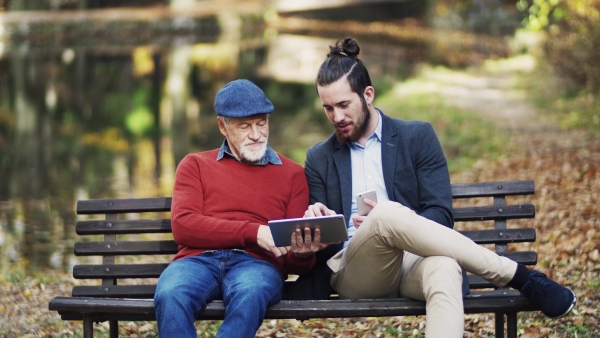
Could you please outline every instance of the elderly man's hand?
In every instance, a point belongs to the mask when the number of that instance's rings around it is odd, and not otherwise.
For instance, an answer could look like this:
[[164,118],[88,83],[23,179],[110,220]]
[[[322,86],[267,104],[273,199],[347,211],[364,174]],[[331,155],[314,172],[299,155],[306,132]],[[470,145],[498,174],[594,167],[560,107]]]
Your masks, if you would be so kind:
[[268,225],[260,225],[257,236],[257,241],[258,245],[264,249],[273,253],[277,257],[285,256],[290,248],[288,247],[276,247],[269,227]]
[[312,238],[311,229],[308,227],[304,227],[304,236],[302,236],[302,231],[299,227],[292,233],[291,240],[291,249],[292,253],[298,257],[308,257],[312,255],[320,250],[320,229],[314,229],[314,238]]
[[313,254],[327,247],[333,243],[321,243],[321,231],[318,227],[314,231],[314,237],[312,237],[311,230],[308,226],[303,229],[304,233],[304,236],[302,236],[302,229],[298,228],[292,233],[291,242],[292,244],[291,249],[292,253],[298,257],[308,257]]

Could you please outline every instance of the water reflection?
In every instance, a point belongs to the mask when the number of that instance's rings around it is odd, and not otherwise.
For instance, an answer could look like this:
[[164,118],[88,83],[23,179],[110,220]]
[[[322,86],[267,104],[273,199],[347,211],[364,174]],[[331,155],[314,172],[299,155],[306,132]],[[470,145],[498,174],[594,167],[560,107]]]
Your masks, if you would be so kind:
[[[176,164],[186,153],[218,147],[222,141],[213,110],[213,99],[218,89],[227,82],[236,78],[248,78],[263,88],[276,107],[271,122],[270,142],[275,149],[303,164],[305,149],[332,132],[316,97],[313,79],[330,43],[340,36],[330,33],[305,35],[277,32],[257,16],[221,15],[183,20],[178,27],[187,25],[188,30],[174,34],[172,30],[154,35],[144,31],[147,27],[125,29],[117,35],[84,33],[58,38],[56,34],[64,29],[50,29],[49,33],[29,35],[13,28],[11,40],[5,41],[0,62],[0,274],[17,260],[23,260],[33,269],[50,266],[69,269],[74,239],[75,201],[85,198],[140,197],[170,196]],[[361,40],[362,48],[370,52],[364,58],[374,78],[393,77],[396,81],[408,77],[414,67],[427,53],[427,45],[379,38]],[[116,32],[111,28],[103,27],[104,31]]]
[[0,59],[0,190],[0,246],[2,271],[13,262],[23,260],[33,269],[50,266],[68,268],[71,257],[75,218],[74,207],[77,199],[88,198],[170,196],[176,164],[187,153],[216,147],[223,141],[216,125],[212,104],[215,93],[225,83],[236,78],[250,78],[265,90],[276,106],[272,121],[271,144],[285,154],[302,163],[304,148],[322,136],[327,129],[319,110],[314,109],[315,92],[309,80],[282,83],[265,72],[270,41],[262,37],[261,24],[249,31],[240,16],[221,16],[208,19],[208,25],[217,21],[219,30],[209,29],[205,35],[195,37],[194,41],[174,39],[172,46],[164,44],[164,37],[157,36],[157,44],[145,38],[135,44],[129,40],[97,39],[90,46],[85,39],[43,43],[11,41],[16,48]]

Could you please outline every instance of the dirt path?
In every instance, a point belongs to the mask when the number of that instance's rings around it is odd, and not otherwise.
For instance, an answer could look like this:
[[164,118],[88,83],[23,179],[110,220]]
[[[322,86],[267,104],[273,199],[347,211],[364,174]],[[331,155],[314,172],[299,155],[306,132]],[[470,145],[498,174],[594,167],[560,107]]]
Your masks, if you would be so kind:
[[423,78],[437,85],[437,92],[444,98],[446,103],[478,113],[484,117],[498,123],[499,127],[514,129],[549,127],[548,123],[540,123],[538,113],[527,99],[527,95],[525,91],[517,88],[515,73],[527,73],[532,71],[534,66],[534,59],[525,56],[506,61],[492,62],[481,68],[474,69],[466,72],[449,70],[440,70],[424,69],[422,73]]

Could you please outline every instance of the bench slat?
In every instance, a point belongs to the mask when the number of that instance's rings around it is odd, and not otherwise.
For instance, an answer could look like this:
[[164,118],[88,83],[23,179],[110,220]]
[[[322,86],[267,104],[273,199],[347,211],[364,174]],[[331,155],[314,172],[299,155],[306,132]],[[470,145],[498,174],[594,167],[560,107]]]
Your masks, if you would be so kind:
[[[123,264],[101,265],[76,265],[73,269],[73,276],[77,279],[90,279],[113,278],[119,279],[128,278],[158,278],[162,272],[167,267],[168,263],[158,263],[156,264]],[[527,251],[525,252],[513,252],[501,253],[501,255],[524,265],[535,265],[537,262],[537,254],[533,251]]]
[[73,277],[77,279],[120,278],[158,278],[163,271],[167,267],[168,263],[159,263],[155,264],[118,264],[96,265],[77,265],[73,267]]
[[483,277],[471,274],[468,274],[467,277],[469,281],[469,285],[471,292],[476,292],[473,290],[482,289],[492,289],[496,288],[495,286],[483,278]]
[[[73,269],[73,277],[77,279],[112,278],[118,279],[127,278],[158,278],[163,271],[167,267],[168,263],[159,263],[155,264],[124,264],[102,265],[76,265]],[[499,254],[519,263],[526,265],[533,265],[537,264],[537,253],[534,251],[520,251],[518,252],[504,252]],[[109,294],[114,291],[115,293],[114,297],[121,294],[127,295],[129,291],[120,291],[131,286],[128,285],[114,285],[108,289],[104,289],[100,294]],[[480,277],[469,275],[471,288],[479,288],[486,287],[490,284],[481,279],[475,279]],[[102,286],[75,286],[75,288],[90,288],[92,294],[86,292],[78,295],[98,295],[96,288],[102,288]],[[480,283],[485,283],[486,286],[481,286]],[[471,278],[476,278],[472,281],[471,282]]]
[[534,251],[519,251],[517,252],[499,252],[497,253],[498,255],[506,257],[516,262],[526,265],[533,265],[537,264],[537,253]]
[[469,281],[469,286],[471,290],[476,289],[489,288],[493,288],[492,284],[490,283],[482,277],[475,275],[471,274],[467,274],[467,277]]
[[494,289],[497,287],[492,284],[483,278],[483,277],[471,274],[468,274],[467,277],[469,281],[469,285],[471,292],[475,292],[475,290],[482,289]]
[[163,240],[159,241],[125,241],[103,242],[76,242],[74,246],[74,254],[80,256],[103,255],[111,256],[114,255],[127,255],[166,254],[176,254],[178,251],[178,245],[172,240]]
[[160,197],[158,198],[142,198],[120,199],[107,199],[81,200],[77,201],[76,210],[77,214],[103,214],[126,213],[149,212],[163,212],[170,211],[172,197]]
[[459,208],[454,208],[453,212],[456,222],[467,221],[482,221],[487,220],[510,219],[535,218],[535,206],[531,204],[524,204],[522,205],[509,205],[500,207],[492,206],[469,207]]
[[[112,278],[118,279],[129,278],[158,278],[162,272],[167,267],[168,263],[158,263],[156,264],[124,264],[102,265],[76,265],[73,269],[73,276],[77,279],[89,279]],[[533,265],[537,264],[537,253],[533,251],[522,251],[520,252],[505,252],[499,254],[519,263],[526,265]],[[110,286],[116,290],[120,288],[128,287],[127,285]],[[127,294],[128,291],[122,291],[118,290],[116,294]],[[88,288],[86,285],[82,288]],[[480,285],[475,288],[481,288]],[[90,287],[95,289],[95,286]]]
[[[72,297],[87,297],[120,298],[153,299],[156,288],[156,284],[145,284],[143,285],[122,285],[100,286],[75,286],[72,291]],[[476,289],[493,288],[495,287],[483,278],[479,276],[469,274],[468,276],[471,292]],[[289,284],[294,282],[285,282]]]
[[524,180],[522,181],[510,181],[492,182],[470,183],[452,184],[451,187],[453,198],[467,198],[482,197],[501,196],[524,195],[535,194],[534,180]]
[[138,299],[153,298],[156,288],[156,284],[146,284],[142,285],[129,285],[87,286],[74,286],[72,290],[72,297],[99,297],[122,298],[131,298]]
[[517,229],[501,229],[479,230],[470,230],[458,231],[478,244],[502,244],[524,242],[534,242],[536,239],[536,230],[532,228],[519,228]]
[[[80,265],[74,267],[74,277],[78,279],[99,278],[158,278],[168,264],[165,263],[161,264],[132,264],[110,265]],[[114,297],[145,298],[152,298],[155,290],[155,285],[148,284],[146,285],[122,285],[100,286],[75,286],[73,289],[73,296]],[[533,251],[528,251],[524,252],[508,252],[499,254],[520,263],[527,265],[533,265],[537,264],[537,253]],[[473,275],[468,275],[470,288],[475,289],[491,287],[491,284],[486,281],[481,277]],[[109,271],[105,271],[108,267]]]
[[[172,240],[162,240],[160,241],[124,241],[102,242],[76,242],[74,246],[74,251],[76,255],[81,256],[104,255],[132,255],[155,254],[175,254],[178,250],[177,244]],[[525,228],[521,229],[485,230],[458,231],[479,244],[485,244],[496,243],[501,244],[519,242],[530,242],[535,240],[535,229]]]
[[[157,198],[108,199],[78,200],[76,209],[78,214],[104,214],[142,212],[160,212],[169,211],[171,206],[172,197],[160,197]],[[462,198],[483,197],[498,196],[521,195],[533,194],[535,192],[533,179],[523,181],[513,181],[470,183],[452,184],[451,187],[453,198]]]
[[156,220],[99,220],[79,221],[76,225],[76,233],[79,235],[128,234],[153,233],[171,233],[171,219],[158,219]]
[[[158,278],[167,264],[145,264],[143,268],[130,265],[120,265],[110,266],[110,272],[103,272],[105,266],[80,265],[74,267],[74,277],[78,279],[99,278],[130,278],[131,273],[128,271],[139,271],[136,278]],[[105,287],[101,286],[75,286],[73,296],[108,297],[118,297],[121,295],[125,295],[129,296],[136,295],[135,298],[153,298],[156,285],[147,284],[143,286],[136,285],[132,286],[128,285],[117,285]],[[469,285],[471,289],[493,288],[494,286],[483,278],[476,275],[468,274]],[[293,283],[293,281],[287,281],[286,283]]]
[[[162,233],[167,233],[171,232],[171,223],[170,219],[161,219],[157,220],[90,220],[77,222],[76,227],[77,234],[82,235],[121,234]],[[522,205],[514,205],[499,207],[489,206],[458,208],[453,209],[456,222],[479,220],[514,219],[519,218],[531,218],[535,217],[535,207],[529,203]]]

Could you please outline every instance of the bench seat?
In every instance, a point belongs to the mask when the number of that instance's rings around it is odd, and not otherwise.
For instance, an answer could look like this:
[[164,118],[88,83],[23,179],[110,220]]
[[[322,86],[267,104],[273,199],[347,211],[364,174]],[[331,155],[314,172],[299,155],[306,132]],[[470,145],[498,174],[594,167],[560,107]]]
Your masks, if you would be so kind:
[[[393,298],[389,299],[363,299],[355,300],[341,299],[319,300],[283,300],[269,309],[266,314],[265,319],[296,319],[358,317],[398,316],[408,316],[425,315],[425,302],[406,298]],[[57,297],[52,300],[53,310],[60,312],[63,320],[82,320],[85,313],[94,316],[94,321],[118,320],[139,321],[155,321],[153,299],[112,298],[80,297]],[[464,303],[465,313],[484,313],[507,312],[534,311],[540,309],[528,301],[515,290],[492,290],[488,291],[475,291],[468,295],[464,296]],[[222,301],[213,301],[207,305],[206,311],[197,319],[213,320],[222,319],[225,311]]]

